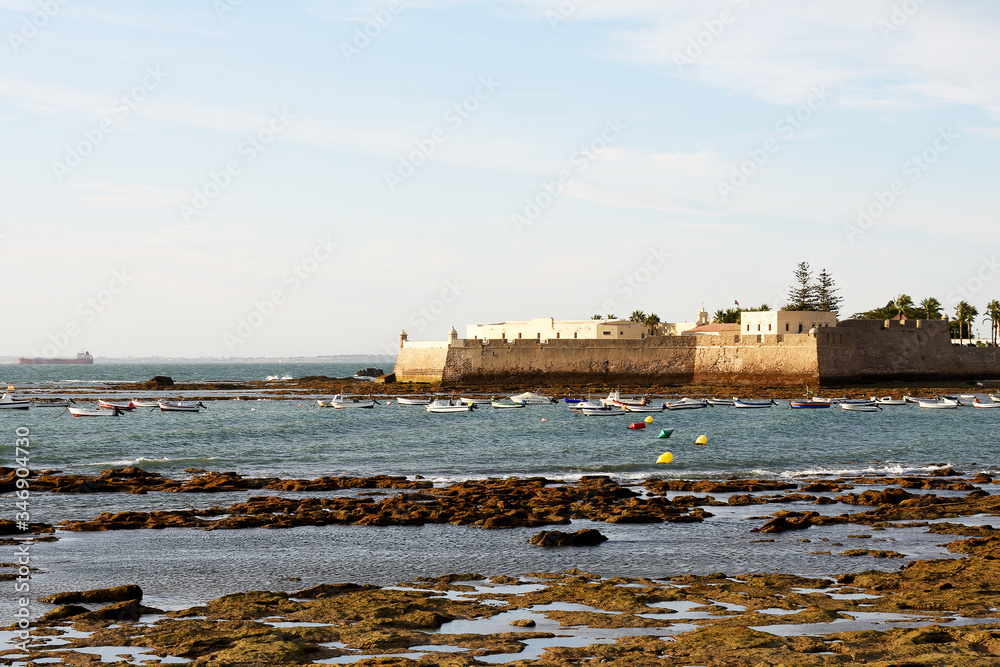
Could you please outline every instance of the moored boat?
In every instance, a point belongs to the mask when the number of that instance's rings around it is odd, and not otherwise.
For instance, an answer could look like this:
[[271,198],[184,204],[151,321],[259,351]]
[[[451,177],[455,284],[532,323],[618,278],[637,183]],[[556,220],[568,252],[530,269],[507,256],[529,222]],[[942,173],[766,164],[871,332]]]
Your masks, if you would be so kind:
[[514,401],[508,398],[504,399],[498,399],[491,401],[491,406],[496,409],[521,408],[527,407],[527,403],[524,401]]
[[154,399],[149,399],[141,400],[143,399],[134,398],[131,402],[135,408],[154,408],[159,406],[159,401]]
[[160,401],[158,405],[161,412],[198,412],[202,409],[207,409],[201,402],[193,403],[189,402],[169,401]]
[[103,417],[120,416],[126,412],[118,408],[109,409],[68,407],[67,409],[73,417]]
[[530,392],[526,392],[508,397],[513,401],[525,401],[525,403],[529,405],[540,404],[548,404],[557,402],[552,397],[542,396],[536,393]]
[[840,406],[842,410],[847,411],[870,412],[878,412],[881,408],[873,401],[852,401],[850,402],[842,402]]
[[426,411],[429,413],[469,412],[477,408],[475,404],[464,404],[458,401],[444,400],[435,400],[424,406]]
[[321,407],[331,407],[337,409],[369,409],[373,408],[377,401],[373,399],[363,399],[337,394],[327,401],[324,406],[321,402]]
[[615,416],[628,414],[624,409],[617,407],[605,405],[599,408],[585,408],[580,411],[585,416],[603,416],[601,417],[610,416]]
[[685,410],[698,409],[712,407],[708,402],[700,399],[683,398],[677,401],[664,403],[667,410]]
[[0,399],[0,409],[29,409],[33,403],[30,400],[24,399],[15,399],[9,392],[5,392]]
[[637,413],[644,413],[661,412],[667,408],[666,404],[662,404],[656,405],[652,403],[644,405],[635,405],[627,404],[620,406],[628,412]]
[[133,411],[136,407],[132,401],[125,402],[113,401],[107,401],[102,399],[97,402],[100,409],[112,409],[117,408],[124,411]]
[[872,401],[879,405],[906,405],[908,402],[904,399],[894,399],[890,396],[886,396],[881,398],[871,397],[870,401]]
[[732,398],[709,398],[705,401],[714,406],[734,406],[736,400]]
[[463,397],[459,399],[459,401],[466,404],[487,405],[491,404],[493,401],[489,398],[473,398]]
[[921,409],[956,409],[960,406],[957,401],[945,399],[940,400],[930,399],[922,400],[918,402]]
[[813,399],[794,399],[789,401],[789,408],[794,409],[820,409],[829,408],[834,404],[827,400],[818,400],[814,397]]
[[397,397],[396,400],[399,405],[408,406],[416,405],[423,406],[429,404],[432,400],[428,398],[415,398]]
[[978,397],[974,398],[973,407],[979,409],[996,408],[1000,408],[1000,402],[981,402]]
[[746,409],[769,408],[776,404],[773,399],[762,400],[756,399],[746,399],[734,398],[734,407],[742,409]]

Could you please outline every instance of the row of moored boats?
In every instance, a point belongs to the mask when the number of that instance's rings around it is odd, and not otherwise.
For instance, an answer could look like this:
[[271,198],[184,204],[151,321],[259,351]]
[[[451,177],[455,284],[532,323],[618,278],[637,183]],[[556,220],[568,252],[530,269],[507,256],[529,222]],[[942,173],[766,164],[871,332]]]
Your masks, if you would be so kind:
[[192,402],[161,400],[145,400],[135,399],[128,401],[115,401],[99,400],[96,406],[79,406],[72,399],[66,400],[41,400],[37,401],[15,398],[8,392],[0,396],[0,409],[26,410],[32,408],[64,408],[64,412],[68,412],[75,417],[100,417],[117,416],[141,408],[147,408],[158,409],[163,412],[198,412],[206,407],[200,402]]

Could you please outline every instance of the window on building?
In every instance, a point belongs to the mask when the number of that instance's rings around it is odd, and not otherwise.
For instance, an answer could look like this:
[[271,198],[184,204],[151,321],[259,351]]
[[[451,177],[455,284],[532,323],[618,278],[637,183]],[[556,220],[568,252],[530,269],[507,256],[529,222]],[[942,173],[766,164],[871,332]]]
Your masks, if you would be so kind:
[[786,332],[789,331],[789,323],[786,323]]
[[611,334],[611,332],[607,330],[605,330],[604,332],[603,330],[603,335],[608,336],[612,335]]
[[746,331],[749,332],[750,330],[750,326],[748,323]]
[[561,336],[560,332],[557,332],[556,334],[556,338],[559,339]]
[[768,326],[768,331],[771,331],[772,329],[772,324],[769,323]]
[[574,336],[573,334],[574,339],[578,338],[578,332],[574,332]]
[[759,323],[757,326],[757,331],[760,331],[761,330],[761,326]]
[[522,338],[522,333],[518,333],[518,337],[519,339]]
[[802,323],[799,323],[798,328],[798,333],[801,333],[803,329],[803,327]]
[[541,338],[541,336],[540,332],[536,334],[536,338],[539,339]]

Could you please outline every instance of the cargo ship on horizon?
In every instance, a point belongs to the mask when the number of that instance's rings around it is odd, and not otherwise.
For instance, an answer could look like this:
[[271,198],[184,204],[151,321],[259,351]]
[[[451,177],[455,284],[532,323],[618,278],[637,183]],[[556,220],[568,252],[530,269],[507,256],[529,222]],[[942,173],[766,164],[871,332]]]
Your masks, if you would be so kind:
[[94,360],[89,351],[78,353],[75,358],[18,358],[18,364],[27,365],[56,364],[93,364]]

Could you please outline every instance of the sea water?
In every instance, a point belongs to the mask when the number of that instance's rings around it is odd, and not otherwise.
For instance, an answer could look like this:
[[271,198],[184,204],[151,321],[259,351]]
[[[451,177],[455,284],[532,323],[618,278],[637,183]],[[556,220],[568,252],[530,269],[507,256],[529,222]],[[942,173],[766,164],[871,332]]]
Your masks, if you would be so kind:
[[[657,413],[644,431],[625,428],[647,415],[595,418],[570,412],[564,403],[498,411],[486,406],[468,413],[435,414],[385,398],[372,410],[323,410],[313,399],[209,401],[200,413],[164,413],[144,408],[117,418],[76,419],[53,408],[0,412],[0,465],[15,466],[15,428],[30,429],[30,468],[91,475],[105,469],[136,466],[170,477],[186,477],[190,468],[281,478],[387,475],[419,476],[439,484],[472,479],[539,476],[570,482],[586,475],[607,475],[624,484],[636,484],[648,478],[716,479],[734,476],[797,480],[866,474],[891,476],[922,473],[947,464],[964,474],[1000,475],[997,458],[1000,410],[922,410],[915,406],[891,406],[878,413],[814,410],[713,408]],[[909,559],[950,556],[942,546],[951,539],[915,528],[876,532],[863,543],[848,537],[858,526],[829,526],[768,536],[749,532],[780,508],[837,514],[866,508],[838,504],[791,506],[706,507],[714,516],[698,524],[596,524],[577,522],[560,530],[596,527],[610,540],[594,548],[544,549],[526,543],[538,529],[484,530],[467,526],[435,525],[395,527],[338,526],[210,531],[179,529],[87,533],[59,532],[59,541],[32,546],[32,596],[132,583],[143,586],[147,605],[180,609],[232,592],[263,589],[292,591],[322,583],[350,582],[383,584],[459,572],[518,575],[576,567],[600,574],[667,578],[687,573],[775,571],[820,576],[872,568],[895,569],[905,560],[850,559],[837,554],[852,547],[895,550]],[[222,494],[32,494],[31,520],[49,522],[92,518],[102,512],[166,510],[225,506],[259,495],[308,495],[257,490]],[[239,379],[228,369],[174,367],[130,371],[145,379],[154,374],[209,381],[256,379],[285,372],[280,368],[252,367]],[[301,370],[310,375],[350,374],[320,366]],[[4,516],[14,518],[16,498],[6,493]],[[654,463],[665,450],[675,455],[669,466]],[[669,439],[656,438],[662,428],[676,429]],[[707,447],[693,444],[700,434],[708,437]],[[6,614],[11,595],[0,600]]]

